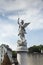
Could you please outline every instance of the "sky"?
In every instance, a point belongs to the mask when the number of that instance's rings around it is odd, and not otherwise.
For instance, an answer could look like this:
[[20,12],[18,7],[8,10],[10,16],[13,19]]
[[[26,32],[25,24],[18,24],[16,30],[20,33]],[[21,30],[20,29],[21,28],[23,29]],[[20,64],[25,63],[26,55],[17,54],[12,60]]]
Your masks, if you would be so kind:
[[43,0],[0,0],[0,45],[3,44],[5,44],[10,45],[8,46],[14,50],[16,50],[17,46],[17,41],[19,37],[18,36],[18,25],[17,21],[18,23],[18,18],[20,18],[20,22],[22,20],[24,20],[25,23],[28,22],[26,23],[30,22],[30,24],[26,29],[27,35],[26,33],[27,47],[30,47],[34,45],[38,45],[42,44],[43,46]]

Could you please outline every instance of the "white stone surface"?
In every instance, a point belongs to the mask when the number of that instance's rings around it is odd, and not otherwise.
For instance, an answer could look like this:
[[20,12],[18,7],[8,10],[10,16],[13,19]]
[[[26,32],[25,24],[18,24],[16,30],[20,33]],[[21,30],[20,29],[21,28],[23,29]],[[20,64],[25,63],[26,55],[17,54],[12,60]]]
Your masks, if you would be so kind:
[[28,50],[26,46],[21,46],[17,47],[17,57],[18,65],[27,65],[27,52]]
[[43,54],[39,53],[33,53],[35,54],[30,53],[32,54],[27,54],[27,64],[30,65],[43,65]]
[[27,65],[27,53],[22,52],[24,53],[21,52],[19,53],[17,53],[17,55],[18,65]]
[[41,53],[43,53],[43,50],[41,50]]
[[17,52],[19,51],[23,52],[21,51],[28,52],[28,50],[26,46],[21,46],[17,47]]

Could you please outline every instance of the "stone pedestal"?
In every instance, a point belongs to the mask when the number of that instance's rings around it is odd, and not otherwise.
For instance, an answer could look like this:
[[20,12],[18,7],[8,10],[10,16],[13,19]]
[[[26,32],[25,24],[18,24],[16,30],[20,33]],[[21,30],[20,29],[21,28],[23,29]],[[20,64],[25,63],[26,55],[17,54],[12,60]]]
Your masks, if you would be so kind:
[[26,46],[19,46],[17,49],[17,57],[18,65],[27,65],[27,51],[28,51]]

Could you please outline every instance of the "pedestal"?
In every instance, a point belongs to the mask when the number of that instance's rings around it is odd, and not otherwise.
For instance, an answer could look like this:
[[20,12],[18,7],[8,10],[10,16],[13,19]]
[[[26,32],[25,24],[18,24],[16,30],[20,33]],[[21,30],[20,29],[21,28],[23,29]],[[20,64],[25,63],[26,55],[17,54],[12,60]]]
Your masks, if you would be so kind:
[[17,57],[18,65],[27,65],[27,53],[28,51],[26,46],[21,46],[17,47]]

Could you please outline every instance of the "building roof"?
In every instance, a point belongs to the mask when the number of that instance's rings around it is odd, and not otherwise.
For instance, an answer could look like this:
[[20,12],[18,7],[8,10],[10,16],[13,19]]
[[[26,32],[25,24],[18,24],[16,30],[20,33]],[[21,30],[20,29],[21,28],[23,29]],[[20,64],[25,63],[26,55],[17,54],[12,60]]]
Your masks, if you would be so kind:
[[11,47],[10,49],[8,45],[3,44],[0,46],[4,46],[4,47],[8,49],[6,50],[12,51]]

